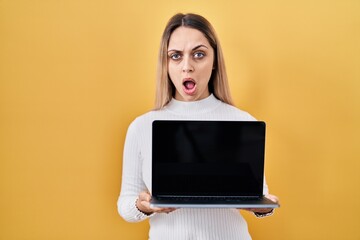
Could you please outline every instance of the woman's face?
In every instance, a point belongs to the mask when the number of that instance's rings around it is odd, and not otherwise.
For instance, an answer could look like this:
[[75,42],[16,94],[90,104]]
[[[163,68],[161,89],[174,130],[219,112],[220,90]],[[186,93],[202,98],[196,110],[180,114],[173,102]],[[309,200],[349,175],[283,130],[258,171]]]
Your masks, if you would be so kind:
[[204,99],[210,95],[208,85],[212,73],[214,62],[214,51],[203,33],[195,29],[187,27],[179,27],[170,36],[168,48],[168,73],[172,82],[176,88],[175,99],[182,101],[194,101]]

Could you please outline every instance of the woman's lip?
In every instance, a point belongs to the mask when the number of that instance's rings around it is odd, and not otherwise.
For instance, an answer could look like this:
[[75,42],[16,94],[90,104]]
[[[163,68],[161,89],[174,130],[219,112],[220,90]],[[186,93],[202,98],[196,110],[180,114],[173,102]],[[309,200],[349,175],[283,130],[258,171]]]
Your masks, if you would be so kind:
[[186,86],[183,86],[183,89],[184,93],[191,96],[196,94],[196,88],[197,90],[196,85],[196,83],[192,89],[187,89]]
[[184,78],[182,82],[183,82],[183,83],[187,81],[191,81],[195,83],[196,83],[194,79],[190,78]]

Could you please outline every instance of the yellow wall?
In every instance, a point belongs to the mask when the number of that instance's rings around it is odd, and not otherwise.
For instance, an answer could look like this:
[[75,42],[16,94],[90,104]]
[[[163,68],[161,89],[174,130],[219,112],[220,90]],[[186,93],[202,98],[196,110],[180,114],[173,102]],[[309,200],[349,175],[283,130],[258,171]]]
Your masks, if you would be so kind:
[[73,0],[53,1],[1,0],[0,8],[0,239],[8,240],[119,239],[146,239],[148,227],[147,223],[134,224],[126,223],[117,215],[116,204],[120,186],[122,146],[128,124],[138,115],[151,109],[154,99],[154,81],[160,35],[168,18],[177,12],[195,12],[205,15],[216,28],[223,46],[233,95],[237,106],[268,122],[267,157],[266,170],[271,192],[280,197],[282,206],[272,218],[259,220],[245,212],[254,239],[360,239],[359,220],[360,150],[359,146],[360,126],[360,2],[356,0],[329,1],[321,0],[272,0],[239,1],[171,0],[135,1],[103,0]]

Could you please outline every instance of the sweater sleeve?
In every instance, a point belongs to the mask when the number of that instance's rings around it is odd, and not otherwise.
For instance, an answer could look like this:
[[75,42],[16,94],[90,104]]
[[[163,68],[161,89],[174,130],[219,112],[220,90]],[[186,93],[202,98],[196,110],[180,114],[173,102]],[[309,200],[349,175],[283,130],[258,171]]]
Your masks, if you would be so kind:
[[142,159],[141,152],[138,141],[137,136],[136,122],[134,121],[129,127],[127,133],[124,146],[123,159],[123,168],[121,190],[120,195],[118,199],[117,206],[119,214],[123,217],[123,219],[129,222],[138,222],[143,220],[149,217],[137,209],[136,204],[137,199],[140,192],[147,190],[142,178]]
[[263,191],[263,195],[265,195],[269,194],[268,184],[267,186],[265,175],[264,176]]

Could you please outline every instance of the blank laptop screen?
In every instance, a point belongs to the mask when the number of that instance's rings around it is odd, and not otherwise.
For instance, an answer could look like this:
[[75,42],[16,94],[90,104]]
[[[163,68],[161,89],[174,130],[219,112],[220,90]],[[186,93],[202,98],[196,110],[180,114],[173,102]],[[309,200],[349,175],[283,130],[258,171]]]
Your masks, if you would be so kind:
[[153,122],[152,163],[152,188],[153,194],[159,196],[164,195],[205,196],[262,196],[264,165],[265,131],[265,123],[258,121],[172,121],[158,120]]

